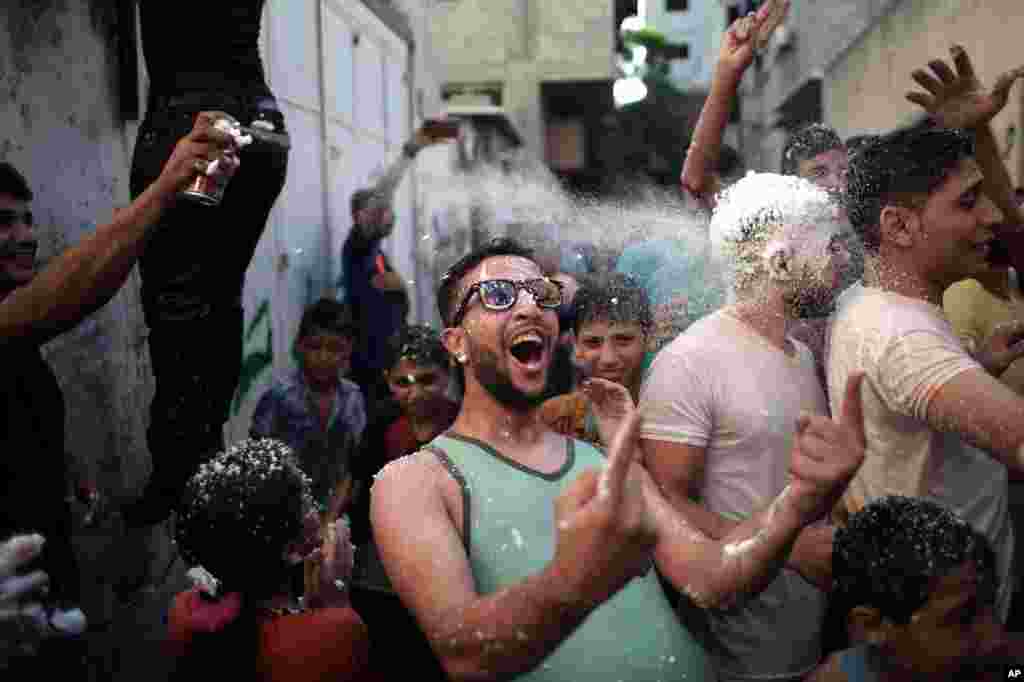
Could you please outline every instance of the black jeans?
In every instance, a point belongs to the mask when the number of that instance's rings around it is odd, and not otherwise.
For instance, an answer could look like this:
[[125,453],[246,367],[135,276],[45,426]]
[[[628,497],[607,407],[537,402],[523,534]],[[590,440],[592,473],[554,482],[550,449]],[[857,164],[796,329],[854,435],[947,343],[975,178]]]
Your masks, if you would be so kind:
[[[149,331],[149,343],[155,383],[147,440],[152,460],[152,474],[140,499],[123,511],[130,526],[151,525],[167,518],[179,501],[186,482],[201,463],[223,446],[223,430],[241,371],[243,322],[241,302],[244,276],[274,204],[285,184],[288,150],[256,140],[241,151],[241,166],[230,182],[219,207],[206,207],[184,200],[165,213],[140,262],[143,308]],[[188,93],[180,96],[152,97],[134,149],[130,186],[133,199],[143,192],[159,175],[176,143],[192,129],[197,112],[220,109],[247,124],[255,118],[258,106],[274,105],[272,98],[214,93]],[[281,134],[285,131],[283,117],[278,114],[270,116]]]

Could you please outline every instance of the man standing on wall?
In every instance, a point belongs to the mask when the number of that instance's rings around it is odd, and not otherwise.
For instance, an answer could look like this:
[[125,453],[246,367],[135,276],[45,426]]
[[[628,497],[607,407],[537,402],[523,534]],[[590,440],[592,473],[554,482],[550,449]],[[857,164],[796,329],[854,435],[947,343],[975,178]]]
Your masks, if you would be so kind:
[[[216,207],[181,201],[160,218],[165,227],[154,237],[154,245],[141,260],[142,300],[155,383],[147,440],[153,471],[140,498],[123,508],[129,546],[124,551],[134,561],[118,590],[125,597],[144,585],[150,577],[152,527],[168,518],[199,461],[223,448],[223,430],[241,371],[244,313],[241,302],[245,274],[273,206],[284,185],[288,152],[284,121],[266,81],[258,45],[264,0],[225,2],[139,0],[141,34],[150,87],[147,111],[136,140],[130,182],[132,198],[137,197],[160,171],[177,139],[190,128],[198,111],[214,107],[259,131],[272,133],[285,144],[272,144],[260,137],[241,154],[245,169],[235,176]],[[169,30],[187,16],[202,18],[190,25],[189,43],[202,49],[182,49],[180,33]]]

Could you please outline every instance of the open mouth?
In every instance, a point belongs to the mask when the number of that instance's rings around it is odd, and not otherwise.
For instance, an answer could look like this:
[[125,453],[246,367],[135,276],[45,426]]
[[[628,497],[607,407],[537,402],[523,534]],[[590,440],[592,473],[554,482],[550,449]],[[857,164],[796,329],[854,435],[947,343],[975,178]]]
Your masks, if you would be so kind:
[[510,347],[510,352],[515,359],[520,363],[530,368],[534,368],[540,365],[544,357],[545,345],[540,335],[535,332],[528,332],[515,337]]

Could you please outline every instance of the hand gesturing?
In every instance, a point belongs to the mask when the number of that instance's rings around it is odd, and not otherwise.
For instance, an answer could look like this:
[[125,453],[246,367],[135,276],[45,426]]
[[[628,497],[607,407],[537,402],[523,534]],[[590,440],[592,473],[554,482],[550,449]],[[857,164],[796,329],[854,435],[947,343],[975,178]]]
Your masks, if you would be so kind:
[[905,96],[908,100],[924,108],[937,124],[946,128],[970,128],[986,124],[1005,107],[1011,86],[1016,79],[1024,76],[1024,66],[1006,72],[999,76],[991,90],[986,90],[976,75],[969,57],[963,47],[955,45],[949,50],[956,69],[955,73],[943,60],[933,60],[927,63],[933,73],[917,68],[910,77],[928,92],[910,92]]

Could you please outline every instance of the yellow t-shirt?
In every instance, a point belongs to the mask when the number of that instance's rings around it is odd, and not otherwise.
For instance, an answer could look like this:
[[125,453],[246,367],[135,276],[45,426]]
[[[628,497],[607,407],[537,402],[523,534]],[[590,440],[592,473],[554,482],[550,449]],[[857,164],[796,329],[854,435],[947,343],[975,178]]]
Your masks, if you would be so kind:
[[[1024,320],[1024,300],[1017,285],[1015,274],[1011,270],[1010,299],[1004,299],[990,292],[977,280],[967,279],[950,286],[943,295],[943,310],[968,352],[974,355],[979,347],[993,332],[998,325],[1017,320]],[[1024,357],[1012,363],[1000,378],[1007,386],[1024,396]]]

